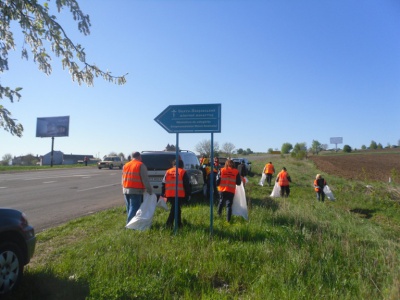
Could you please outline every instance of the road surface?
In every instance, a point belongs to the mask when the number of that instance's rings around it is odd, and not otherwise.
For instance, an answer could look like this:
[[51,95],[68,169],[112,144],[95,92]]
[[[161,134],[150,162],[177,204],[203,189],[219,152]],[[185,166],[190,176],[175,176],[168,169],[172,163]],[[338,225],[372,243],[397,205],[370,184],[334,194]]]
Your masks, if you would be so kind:
[[113,207],[125,205],[122,193],[121,184],[121,179],[122,171],[118,169],[111,170],[107,169],[99,169],[91,167],[85,168],[57,169],[23,172],[9,173],[0,173],[0,207],[5,207],[17,209],[23,211],[27,216],[30,224],[34,226],[36,232],[64,223],[75,218]]

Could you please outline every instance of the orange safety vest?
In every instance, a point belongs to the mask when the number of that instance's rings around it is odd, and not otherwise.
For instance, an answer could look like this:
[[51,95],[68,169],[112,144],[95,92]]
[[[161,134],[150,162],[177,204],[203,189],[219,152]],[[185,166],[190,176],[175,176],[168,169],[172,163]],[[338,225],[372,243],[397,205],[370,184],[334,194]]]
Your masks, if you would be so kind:
[[133,160],[128,163],[124,165],[122,177],[123,185],[124,188],[145,189],[145,187],[141,179],[140,172],[140,168],[143,163],[137,160]]
[[[165,197],[175,197],[176,185],[175,187],[176,181],[176,167],[173,167],[166,171],[165,180]],[[185,192],[183,182],[183,177],[186,172],[184,169],[178,168],[178,197],[181,198],[185,197]]]
[[289,186],[289,182],[288,178],[289,174],[285,171],[282,170],[277,176],[278,178],[278,182],[280,186]]
[[236,190],[236,178],[239,173],[237,169],[231,168],[229,167],[225,168],[225,167],[220,169],[220,184],[217,189],[221,192],[230,192],[234,194]]
[[[314,188],[316,192],[319,192],[320,188],[318,185],[318,181],[316,178],[314,181]],[[326,182],[324,178],[324,182],[323,183],[325,187],[326,183]]]
[[275,170],[273,165],[268,163],[268,164],[265,165],[265,174],[272,174],[276,171]]
[[[208,166],[205,168],[206,172],[207,177],[211,172],[211,168],[212,167]],[[218,171],[216,167],[214,166],[213,170],[215,174],[216,173],[218,172]]]

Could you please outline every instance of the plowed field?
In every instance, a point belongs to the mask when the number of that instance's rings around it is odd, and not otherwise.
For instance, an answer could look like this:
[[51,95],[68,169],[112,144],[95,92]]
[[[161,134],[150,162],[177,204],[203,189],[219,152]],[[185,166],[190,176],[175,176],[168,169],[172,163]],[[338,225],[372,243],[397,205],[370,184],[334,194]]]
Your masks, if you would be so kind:
[[392,182],[400,183],[400,150],[396,149],[391,149],[386,151],[374,152],[353,153],[342,155],[314,155],[308,157],[314,162],[318,169],[325,173],[340,176],[348,179],[363,180],[369,180],[387,182],[389,181],[389,177],[391,177]]

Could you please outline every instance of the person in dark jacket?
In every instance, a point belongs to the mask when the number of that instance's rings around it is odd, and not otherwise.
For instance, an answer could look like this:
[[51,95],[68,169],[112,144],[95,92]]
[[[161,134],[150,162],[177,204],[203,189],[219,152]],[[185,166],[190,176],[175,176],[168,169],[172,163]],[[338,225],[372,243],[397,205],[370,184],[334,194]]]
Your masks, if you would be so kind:
[[318,175],[317,173],[316,178],[314,181],[314,187],[318,201],[320,201],[324,202],[325,198],[325,194],[323,190],[324,188],[327,184],[325,179],[319,174]]
[[166,224],[167,227],[172,227],[175,219],[175,205],[176,191],[178,194],[178,217],[177,215],[178,222],[178,226],[181,227],[183,226],[181,216],[181,207],[183,202],[188,200],[191,194],[191,186],[189,177],[187,173],[183,168],[183,161],[179,159],[178,166],[178,187],[176,190],[176,161],[174,160],[172,164],[172,168],[167,170],[162,182],[162,195],[167,198],[167,202],[171,202],[171,207],[169,215]]

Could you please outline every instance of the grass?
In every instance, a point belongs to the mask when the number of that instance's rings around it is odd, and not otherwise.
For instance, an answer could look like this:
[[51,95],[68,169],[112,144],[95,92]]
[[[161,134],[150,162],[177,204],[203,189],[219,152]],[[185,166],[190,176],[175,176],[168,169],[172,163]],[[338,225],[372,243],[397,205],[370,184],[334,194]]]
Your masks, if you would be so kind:
[[384,183],[351,181],[324,174],[338,201],[317,204],[311,183],[318,171],[308,160],[298,161],[276,155],[272,160],[277,170],[285,165],[293,180],[290,199],[269,198],[272,188],[258,185],[261,171],[266,161],[261,156],[252,162],[253,173],[246,188],[249,211],[249,222],[240,217],[233,217],[233,222],[229,224],[222,218],[214,217],[212,235],[210,228],[210,207],[200,194],[182,209],[184,227],[175,233],[164,226],[168,213],[160,209],[156,210],[151,229],[143,232],[124,229],[126,215],[121,194],[121,207],[77,219],[58,227],[39,233],[35,256],[26,269],[22,287],[9,299],[366,299],[400,299],[399,241],[400,226],[399,187]]

